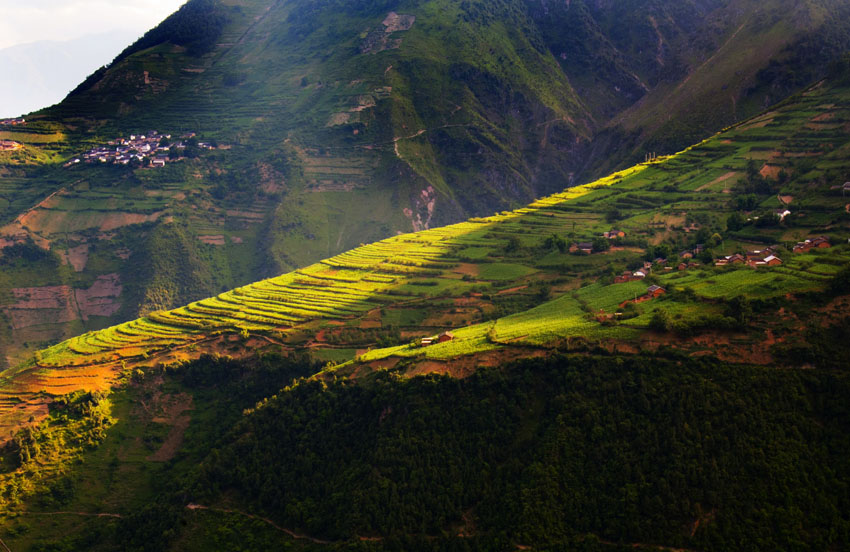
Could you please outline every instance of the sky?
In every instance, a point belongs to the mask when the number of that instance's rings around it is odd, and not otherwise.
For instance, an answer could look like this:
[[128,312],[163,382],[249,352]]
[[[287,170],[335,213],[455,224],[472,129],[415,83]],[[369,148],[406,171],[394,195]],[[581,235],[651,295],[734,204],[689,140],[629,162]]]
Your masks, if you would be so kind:
[[118,30],[138,31],[139,36],[157,24],[183,4],[184,0],[0,0],[0,49],[20,44],[45,40],[65,41],[88,35]]

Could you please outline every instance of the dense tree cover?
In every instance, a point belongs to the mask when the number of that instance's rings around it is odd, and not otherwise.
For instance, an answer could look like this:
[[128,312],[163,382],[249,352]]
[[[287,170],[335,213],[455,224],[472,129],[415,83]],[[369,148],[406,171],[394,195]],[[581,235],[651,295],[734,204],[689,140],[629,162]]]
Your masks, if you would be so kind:
[[199,55],[207,52],[213,48],[228,19],[223,5],[217,0],[190,0],[177,11],[167,18],[159,25],[146,33],[136,42],[119,55],[116,61],[123,59],[137,52],[165,42],[186,47],[191,55]]
[[9,265],[14,264],[19,261],[30,263],[35,263],[46,260],[51,259],[51,254],[38,246],[28,237],[26,241],[8,246],[0,249],[0,265]]
[[235,492],[251,511],[264,512],[283,525],[332,539],[350,539],[357,535],[408,538],[457,534],[459,529],[513,543],[548,546],[589,535],[621,543],[644,542],[709,550],[822,548],[847,546],[850,533],[847,454],[850,450],[847,376],[823,371],[798,372],[725,365],[713,360],[560,356],[549,360],[528,360],[504,369],[483,370],[463,381],[440,376],[402,380],[384,373],[370,383],[305,381],[271,398],[242,420],[202,463],[190,485],[191,500],[212,503]]

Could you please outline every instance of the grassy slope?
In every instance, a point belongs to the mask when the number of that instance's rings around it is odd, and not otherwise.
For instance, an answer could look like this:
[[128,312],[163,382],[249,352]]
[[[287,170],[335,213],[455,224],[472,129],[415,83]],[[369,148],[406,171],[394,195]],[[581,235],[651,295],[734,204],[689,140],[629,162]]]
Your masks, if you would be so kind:
[[[273,344],[319,351],[361,349],[394,342],[398,347],[360,355],[360,361],[409,357],[439,360],[522,345],[553,347],[575,338],[629,346],[658,346],[658,337],[646,329],[654,311],[663,306],[680,328],[699,327],[708,317],[728,314],[716,300],[737,295],[762,302],[768,310],[788,294],[824,289],[837,269],[849,260],[845,246],[800,257],[780,249],[785,265],[756,271],[746,268],[659,271],[656,281],[672,291],[665,299],[640,304],[635,317],[614,325],[596,321],[596,315],[617,311],[619,302],[640,294],[647,284],[604,285],[605,278],[639,262],[647,246],[666,245],[672,254],[717,232],[723,235],[712,254],[729,254],[772,242],[786,248],[805,236],[830,233],[836,243],[846,240],[847,222],[843,198],[830,187],[848,166],[846,135],[841,129],[850,116],[845,87],[818,86],[775,111],[727,131],[670,158],[638,166],[585,186],[569,189],[518,210],[455,225],[392,238],[364,246],[294,272],[98,332],[90,332],[39,353],[36,359],[3,374],[4,427],[9,428],[44,400],[42,393],[59,394],[82,388],[105,388],[126,365],[191,357],[205,350],[240,353],[239,340],[248,339],[251,347]],[[792,174],[786,182],[763,181],[769,192],[751,199],[766,209],[780,205],[777,196],[792,196],[792,215],[784,225],[760,227],[750,224],[737,231],[726,231],[726,220],[741,194],[724,193],[743,186],[749,160],[770,158],[768,166],[782,167]],[[755,361],[770,362],[766,331],[798,335],[793,317],[760,323],[717,344],[713,352],[730,357],[746,353]],[[614,224],[628,233],[627,247],[589,256],[577,256],[544,249],[544,240],[555,234],[580,241],[595,238]],[[441,329],[458,328],[484,320],[491,321],[459,331],[456,341],[426,348],[399,344]],[[681,343],[696,354],[707,349],[698,339]],[[694,223],[701,231],[685,232],[682,227]],[[324,353],[324,357],[345,360],[341,353]]]
[[[28,126],[7,135],[27,143],[27,149],[0,158],[0,212],[3,235],[26,236],[64,256],[72,248],[98,249],[108,265],[89,265],[69,277],[54,272],[45,285],[85,288],[100,275],[119,273],[125,277],[120,312],[103,320],[77,320],[73,326],[53,323],[43,312],[38,324],[9,328],[4,343],[9,366],[37,347],[159,308],[172,308],[213,293],[286,271],[393,234],[439,225],[525,203],[538,196],[563,188],[576,161],[564,153],[589,136],[590,124],[584,108],[549,52],[541,46],[533,25],[513,1],[458,3],[443,1],[343,5],[245,0],[226,3],[227,23],[212,50],[196,56],[184,47],[163,42],[124,56],[61,103],[31,118]],[[176,135],[198,131],[204,139],[216,139],[227,148],[157,170],[126,170],[109,167],[59,167],[69,157],[117,137],[150,129]],[[361,47],[368,34],[381,30],[389,10],[417,16],[412,28],[388,36],[402,41],[399,48],[362,54]],[[185,257],[199,262],[175,271],[171,250],[155,247],[156,235],[179,233]],[[159,272],[143,264],[150,253],[153,266],[168,268]]]
[[[433,227],[521,204],[561,189],[584,169],[600,175],[622,166],[623,159],[642,159],[646,148],[662,152],[683,146],[756,111],[821,74],[846,33],[832,0],[812,0],[785,11],[782,1],[769,6],[778,17],[765,17],[763,3],[677,2],[654,0],[639,10],[575,4],[572,10],[515,0],[458,3],[453,1],[301,4],[242,0],[224,3],[228,21],[212,49],[198,56],[191,45],[157,44],[122,58],[56,107],[30,119],[30,126],[0,131],[27,144],[23,151],[0,155],[0,221],[5,235],[25,235],[65,256],[75,247],[97,251],[80,273],[51,270],[44,284],[86,290],[98,276],[120,274],[124,285],[116,315],[78,318],[69,323],[55,323],[44,308],[22,327],[6,313],[0,338],[3,348],[0,366],[14,365],[37,348],[159,308],[172,308],[216,292],[298,267],[398,232]],[[131,172],[102,167],[59,169],[58,164],[94,144],[150,128],[177,134],[194,130],[231,147],[164,170]],[[418,17],[411,28],[389,36],[401,40],[401,48],[363,54],[359,48],[391,10]],[[192,262],[176,269],[170,250],[152,247],[157,234],[181,234],[181,249]],[[622,128],[603,132],[587,151],[596,127],[618,113]],[[19,285],[13,282],[0,288],[0,303],[12,304],[6,297]],[[170,268],[154,274],[143,263],[150,252],[156,266]],[[33,267],[23,278],[42,279],[42,269]],[[175,221],[177,229],[153,228]],[[59,191],[47,205],[40,201]]]

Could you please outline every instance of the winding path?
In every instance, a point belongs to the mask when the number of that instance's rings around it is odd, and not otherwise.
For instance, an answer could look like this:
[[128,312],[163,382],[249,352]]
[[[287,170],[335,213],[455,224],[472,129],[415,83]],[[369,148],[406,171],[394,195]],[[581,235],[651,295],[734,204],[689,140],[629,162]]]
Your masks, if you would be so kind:
[[223,513],[237,514],[247,518],[263,521],[277,530],[286,534],[295,539],[302,540],[306,540],[316,544],[332,544],[333,541],[319,539],[305,535],[299,534],[289,529],[280,526],[271,520],[267,518],[250,514],[239,510],[214,508],[197,504],[191,503],[185,507],[190,510],[204,510]]

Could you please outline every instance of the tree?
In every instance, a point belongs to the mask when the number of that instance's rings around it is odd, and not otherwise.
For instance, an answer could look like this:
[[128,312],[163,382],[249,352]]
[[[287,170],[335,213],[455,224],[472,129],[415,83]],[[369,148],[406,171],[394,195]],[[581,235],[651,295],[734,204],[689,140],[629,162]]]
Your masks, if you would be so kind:
[[670,330],[672,326],[672,320],[668,311],[663,308],[659,308],[654,312],[649,324],[650,329],[661,332],[666,332]]
[[603,237],[595,237],[592,241],[594,251],[606,251],[610,249],[611,245],[609,240]]
[[744,225],[744,219],[739,213],[735,212],[728,217],[726,222],[727,230],[732,231],[737,231],[741,229]]
[[722,243],[723,239],[723,238],[719,233],[715,233],[710,236],[710,237],[707,242],[708,247],[716,247]]
[[552,234],[552,235],[545,239],[543,245],[544,249],[549,250],[556,248],[562,253],[566,252],[567,248],[567,242],[561,237],[556,234]]
[[521,241],[515,236],[510,236],[505,246],[504,252],[509,253],[514,253],[518,251],[521,247]]
[[745,297],[740,295],[729,300],[726,306],[726,316],[733,318],[741,325],[747,324],[752,316],[753,312],[751,301]]
[[624,218],[622,214],[617,208],[613,207],[606,212],[606,221],[613,222]]

